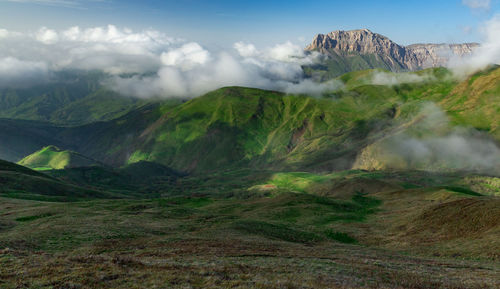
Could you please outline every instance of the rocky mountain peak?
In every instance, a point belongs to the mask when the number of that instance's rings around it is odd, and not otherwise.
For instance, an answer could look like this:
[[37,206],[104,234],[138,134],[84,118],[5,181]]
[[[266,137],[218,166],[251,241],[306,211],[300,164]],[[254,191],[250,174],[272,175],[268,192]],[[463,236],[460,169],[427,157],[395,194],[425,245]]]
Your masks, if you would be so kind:
[[317,51],[326,55],[337,57],[349,57],[355,55],[374,56],[393,70],[415,70],[425,68],[441,66],[445,66],[450,58],[454,56],[462,57],[471,53],[479,45],[476,43],[454,44],[416,44],[405,47],[396,43],[385,36],[373,32],[368,29],[358,29],[349,31],[339,30],[333,31],[327,34],[317,34],[313,39],[312,43],[306,47],[306,51]]

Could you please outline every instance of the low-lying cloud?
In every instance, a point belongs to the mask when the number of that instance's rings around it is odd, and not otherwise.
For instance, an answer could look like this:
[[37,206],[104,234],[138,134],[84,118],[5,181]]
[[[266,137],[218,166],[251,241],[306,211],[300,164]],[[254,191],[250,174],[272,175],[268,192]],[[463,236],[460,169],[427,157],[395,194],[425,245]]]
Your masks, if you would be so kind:
[[[247,86],[284,91],[290,93],[303,93],[319,95],[326,91],[338,89],[342,83],[335,81],[322,84],[317,84],[303,77],[302,65],[313,63],[318,54],[305,54],[301,47],[290,42],[286,42],[261,50],[249,43],[239,42],[227,51],[212,52],[207,50],[198,43],[172,38],[154,30],[146,30],[138,32],[109,25],[105,27],[98,27],[83,29],[77,26],[64,30],[58,31],[45,27],[31,33],[22,33],[0,29],[0,55],[5,55],[5,59],[0,59],[0,86],[21,82],[29,83],[36,79],[44,79],[43,74],[66,69],[101,70],[113,76],[105,83],[111,88],[121,93],[138,97],[193,97],[223,86]],[[2,73],[2,69],[13,73]]]
[[482,26],[480,30],[484,40],[481,42],[480,46],[475,49],[471,55],[464,57],[460,57],[452,58],[449,63],[449,67],[453,70],[456,76],[463,77],[484,69],[493,64],[500,64],[500,15],[496,15]]
[[435,80],[435,77],[431,74],[427,73],[425,74],[403,73],[395,73],[379,71],[375,71],[371,76],[370,82],[371,84],[380,85],[394,86],[406,83],[414,83],[427,82]]
[[483,173],[500,175],[500,147],[486,134],[470,128],[452,126],[446,114],[436,105],[432,103],[423,105],[419,114],[415,117],[417,121],[406,130],[398,131],[368,147],[358,159],[356,167],[367,169],[412,169],[436,171],[449,170],[460,170],[475,171]]
[[42,62],[30,61],[24,61],[11,57],[7,57],[5,58],[0,58],[0,87],[6,87],[4,86],[15,87],[23,87],[27,85],[28,82],[31,85],[40,83],[46,81],[48,77],[48,68],[46,64]]

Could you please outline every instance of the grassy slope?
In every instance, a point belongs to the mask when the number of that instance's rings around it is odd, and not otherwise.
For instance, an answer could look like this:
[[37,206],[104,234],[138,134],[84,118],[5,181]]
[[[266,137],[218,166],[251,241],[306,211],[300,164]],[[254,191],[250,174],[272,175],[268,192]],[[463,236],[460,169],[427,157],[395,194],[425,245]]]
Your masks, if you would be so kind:
[[101,83],[106,77],[103,73],[95,72],[66,71],[57,73],[52,81],[29,88],[5,88],[0,90],[0,118],[5,118],[43,121],[63,125],[81,125],[87,123],[112,119],[121,116],[143,104],[146,101],[125,97],[104,88]]
[[[65,204],[3,199],[0,208],[7,213],[0,218],[0,246],[9,249],[0,251],[0,276],[5,287],[83,286],[87,287],[122,288],[153,286],[220,288],[225,287],[251,287],[282,288],[285,284],[307,288],[330,288],[334,286],[353,288],[495,288],[500,269],[498,265],[498,198],[478,196],[437,188],[399,189],[395,187],[377,192],[349,192],[338,185],[350,179],[387,181],[397,176],[371,175],[365,172],[352,171],[330,175],[297,174],[281,174],[270,180],[276,187],[271,195],[252,194],[250,198],[218,198],[189,196],[148,200],[98,200]],[[402,180],[412,179],[415,183],[428,181],[430,176],[416,172],[412,175],[400,176]],[[447,220],[445,226],[437,220]],[[444,177],[436,176],[436,183]]]
[[350,72],[371,69],[381,69],[393,71],[401,71],[405,70],[402,66],[389,56],[385,57],[375,54],[344,53],[340,55],[338,52],[332,51],[321,63],[305,66],[304,69],[305,75],[309,76],[322,81],[326,81]]
[[[453,81],[446,69],[434,69],[413,73],[432,76],[431,81],[392,86],[370,85],[369,80],[373,71],[352,72],[338,78],[346,83],[346,90],[333,93],[330,98],[321,99],[239,87],[223,88],[183,103],[175,101],[145,105],[116,119],[73,128],[50,128],[56,132],[48,134],[48,143],[40,144],[44,137],[44,131],[22,125],[17,122],[0,122],[12,131],[9,138],[24,146],[36,142],[31,147],[36,147],[22,155],[18,152],[1,152],[12,160],[13,156],[24,156],[44,146],[52,144],[67,148],[114,166],[118,166],[142,160],[157,162],[180,171],[205,172],[244,166],[279,169],[327,171],[350,168],[363,148],[391,131],[396,125],[409,125],[423,103],[431,101],[437,103],[447,112],[454,124],[472,126],[498,139],[497,116],[498,105],[494,96],[498,88],[499,68],[478,74],[462,82]],[[477,95],[466,105],[459,105],[460,99],[470,94]],[[30,133],[17,139],[16,134],[28,129]],[[6,148],[16,148],[16,145],[6,144]],[[490,87],[480,91],[475,87]]]
[[[138,200],[97,200],[65,204],[3,199],[1,206],[7,214],[0,216],[0,248],[10,247],[0,252],[0,276],[6,287],[83,286],[126,287],[157,286],[214,288],[238,286],[329,288],[335,285],[348,287],[417,288],[495,288],[500,270],[497,260],[499,245],[498,178],[454,173],[344,171],[325,174],[242,170],[245,165],[276,170],[305,168],[311,171],[347,167],[357,152],[396,124],[408,122],[421,103],[432,100],[451,112],[460,106],[446,106],[461,84],[442,79],[437,83],[423,83],[390,87],[365,84],[363,78],[371,73],[364,71],[343,76],[348,88],[331,99],[318,99],[243,88],[225,88],[181,104],[148,105],[112,121],[56,131],[53,137],[62,142],[71,142],[75,149],[117,166],[130,161],[131,166],[115,171],[84,171],[77,169],[63,170],[53,176],[74,184],[95,183],[95,190],[107,190],[111,196],[138,190],[160,199]],[[148,186],[137,188],[118,186],[131,174],[147,171],[147,175],[170,172],[168,168],[143,164],[140,160],[153,160],[181,169],[189,169],[200,173],[185,177],[147,179]],[[473,102],[476,116],[489,122],[487,103]],[[32,171],[24,171],[17,183],[29,172],[39,178],[61,182]],[[466,124],[468,120],[450,112],[453,123]],[[491,77],[496,69],[476,78]],[[4,194],[10,197],[26,197],[22,195]]]
[[62,169],[66,168],[90,166],[99,164],[98,162],[73,151],[62,150],[54,146],[48,146],[24,158],[18,162],[18,164],[34,169],[39,170]]
[[25,167],[4,161],[0,161],[0,195],[4,197],[50,201],[73,201],[92,198],[112,198],[117,196],[105,192],[83,188],[65,183],[55,178],[50,177],[44,174],[36,172]]

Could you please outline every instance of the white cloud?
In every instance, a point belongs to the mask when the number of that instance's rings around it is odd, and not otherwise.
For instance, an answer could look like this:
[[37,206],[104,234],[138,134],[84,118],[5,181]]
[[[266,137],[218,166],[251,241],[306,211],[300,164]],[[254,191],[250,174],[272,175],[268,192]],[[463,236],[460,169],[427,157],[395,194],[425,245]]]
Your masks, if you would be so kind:
[[406,169],[429,170],[472,170],[490,174],[500,174],[500,149],[488,135],[471,128],[452,126],[445,112],[433,103],[424,104],[419,114],[414,117],[419,120],[405,130],[396,129],[394,134],[389,134],[366,149],[358,158],[354,168],[369,169]]
[[412,73],[393,73],[387,72],[377,71],[372,74],[370,82],[371,84],[393,86],[405,83],[415,83],[431,81],[435,79],[433,75],[429,74],[422,74],[420,75]]
[[491,7],[491,0],[462,0],[462,4],[468,7],[473,10],[489,10]]
[[43,27],[37,32],[36,37],[36,39],[41,42],[48,45],[51,44],[58,42],[59,38],[58,34],[56,31],[49,29],[45,28],[47,27]]
[[179,48],[161,54],[161,59],[163,64],[167,66],[178,66],[184,69],[188,69],[195,65],[202,65],[206,63],[210,59],[210,55],[208,51],[204,49],[197,43],[192,42],[183,45]]
[[9,34],[8,30],[4,29],[0,29],[0,39],[5,38],[9,36]]
[[254,57],[258,56],[259,52],[256,47],[252,44],[250,44],[242,42],[238,42],[233,45],[234,49],[236,49],[240,56],[245,57]]
[[[26,64],[43,64],[47,71],[54,71],[66,69],[101,70],[115,75],[107,84],[121,93],[140,97],[161,96],[194,97],[223,86],[237,85],[279,90],[292,93],[309,93],[318,95],[326,91],[338,88],[339,83],[318,84],[310,80],[304,79],[302,65],[314,62],[317,54],[305,54],[300,46],[287,42],[260,50],[252,44],[240,42],[234,44],[234,51],[225,51],[211,52],[195,42],[187,42],[173,39],[155,30],[137,32],[110,25],[104,27],[82,28],[77,26],[58,31],[43,27],[34,33],[20,33],[1,30],[0,55],[5,55]],[[125,73],[132,73],[134,76],[121,76]]]
[[305,56],[303,48],[288,41],[282,44],[279,44],[271,48],[266,52],[270,59],[287,62],[291,62],[298,61],[296,60],[302,58]]
[[156,71],[161,66],[160,55],[163,51],[169,50],[176,41],[157,31],[151,30],[136,32],[126,29],[119,29],[112,25],[105,27],[98,27],[83,29],[79,27],[74,27],[61,31],[56,31],[43,27],[35,33],[20,33],[3,30],[2,34],[4,39],[0,44],[0,55],[4,55],[27,61],[44,61],[50,69],[55,70],[70,68],[81,69],[99,69],[111,73],[118,73]]
[[480,46],[474,50],[472,54],[469,56],[461,58],[452,58],[449,65],[453,70],[457,76],[462,77],[480,70],[483,69],[492,64],[500,64],[500,15],[497,15],[485,23],[481,29],[481,33],[483,34],[483,40]]
[[47,77],[48,73],[48,69],[45,63],[39,62],[24,61],[11,57],[7,57],[5,58],[0,58],[0,86],[12,86],[16,87],[21,86],[30,85],[34,83],[38,83],[44,81]]

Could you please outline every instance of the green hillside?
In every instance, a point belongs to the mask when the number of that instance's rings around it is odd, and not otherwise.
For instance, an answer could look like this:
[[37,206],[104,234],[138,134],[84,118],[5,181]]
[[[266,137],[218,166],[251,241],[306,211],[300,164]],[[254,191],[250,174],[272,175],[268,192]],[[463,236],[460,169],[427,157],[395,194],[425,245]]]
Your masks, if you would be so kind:
[[[500,88],[500,69],[496,67],[461,81],[455,80],[447,69],[432,69],[411,73],[398,74],[383,72],[385,77],[393,77],[401,82],[391,85],[372,84],[373,75],[383,71],[375,70],[352,72],[337,78],[345,84],[345,88],[320,98],[238,87],[223,88],[185,102],[174,100],[146,104],[118,118],[109,121],[68,128],[45,125],[35,125],[13,120],[0,121],[0,126],[6,127],[0,134],[4,134],[0,142],[7,142],[0,152],[6,159],[18,161],[31,152],[52,144],[66,148],[115,167],[142,161],[156,162],[179,171],[197,173],[245,167],[258,169],[328,171],[349,169],[354,167],[360,155],[371,145],[393,136],[407,134],[419,140],[434,136],[445,136],[453,133],[456,127],[479,136],[487,141],[500,141],[498,126],[498,111],[500,104],[495,96]],[[426,118],[434,115],[424,112],[430,103],[445,113],[442,117],[449,119],[447,127],[422,128]],[[416,82],[404,82],[407,77],[422,79]],[[439,169],[444,164],[434,164]]]
[[108,78],[106,74],[95,71],[90,72],[78,71],[64,71],[55,73],[51,80],[46,83],[24,88],[0,88],[0,118],[4,118],[40,121],[63,125],[80,125],[97,121],[109,120],[123,115],[146,101],[120,95],[108,89],[102,83]]
[[37,170],[63,169],[65,168],[82,167],[96,165],[100,164],[98,162],[75,152],[66,150],[62,150],[55,146],[48,146],[24,158],[18,162],[18,164]]
[[[60,168],[38,171],[0,160],[0,285],[8,288],[83,287],[184,287],[217,288],[223,287],[304,288],[497,288],[500,241],[500,179],[494,169],[497,155],[489,154],[475,163],[479,169],[471,172],[470,157],[478,151],[494,152],[498,145],[498,99],[500,68],[491,68],[459,82],[445,69],[395,74],[379,70],[356,71],[340,76],[345,88],[316,98],[243,87],[225,87],[188,101],[168,100],[146,103],[114,119],[67,127],[43,122],[9,119],[0,119],[0,154],[17,160],[35,151],[20,162],[38,168]],[[405,149],[435,141],[441,150],[422,160],[407,154]],[[469,149],[457,159],[448,160],[443,156],[457,147]],[[391,81],[388,85],[374,84],[374,75],[381,74]],[[106,165],[88,166],[92,158]]]
[[88,189],[66,183],[60,180],[32,170],[25,167],[1,160],[0,161],[0,197],[5,197],[21,199],[28,199],[46,201],[74,201],[86,199],[103,198],[114,198],[117,196],[106,192]]

